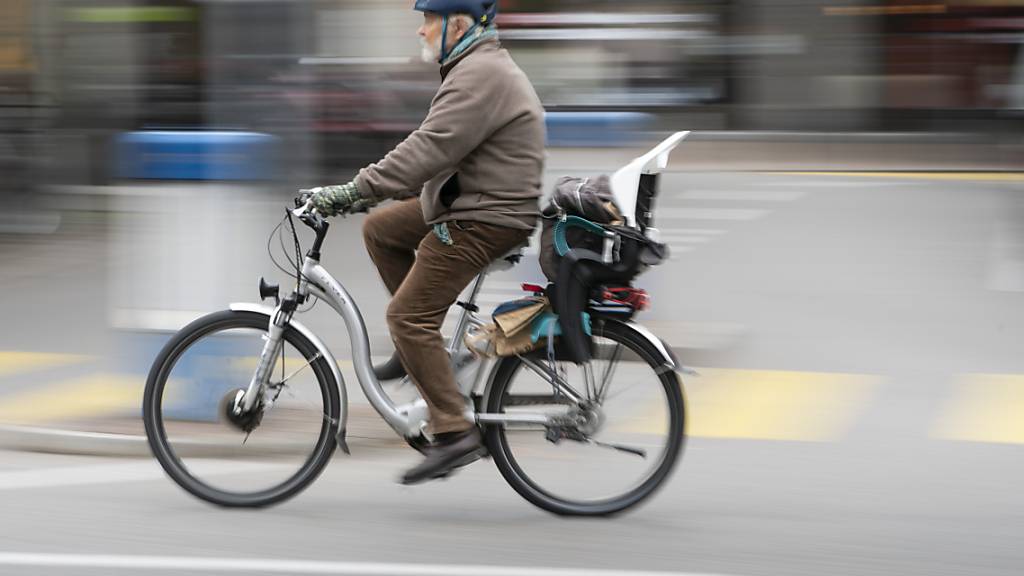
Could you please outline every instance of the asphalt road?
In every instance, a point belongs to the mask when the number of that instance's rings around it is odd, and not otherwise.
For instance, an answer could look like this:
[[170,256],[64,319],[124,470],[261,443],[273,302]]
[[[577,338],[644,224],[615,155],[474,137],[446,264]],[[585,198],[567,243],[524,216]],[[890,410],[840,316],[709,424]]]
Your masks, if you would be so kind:
[[[681,465],[664,489],[643,507],[609,520],[561,519],[536,510],[512,492],[489,463],[477,463],[450,480],[411,489],[397,486],[393,478],[416,458],[408,448],[353,443],[353,456],[337,458],[313,488],[279,507],[258,511],[223,511],[195,501],[167,480],[152,461],[0,452],[0,574],[218,574],[230,572],[372,574],[599,574],[598,570],[733,575],[1020,574],[1024,567],[1024,500],[1018,492],[1024,478],[1024,356],[1018,352],[1024,337],[1024,181],[997,176],[672,173],[665,177],[657,218],[677,257],[641,280],[653,297],[653,310],[640,319],[676,347],[704,376],[687,379],[692,433]],[[9,297],[2,311],[15,328],[0,335],[0,349],[110,355],[120,340],[106,331],[106,293],[105,225],[77,215],[54,238],[5,238],[0,247],[0,269]],[[324,262],[341,272],[368,319],[381,317],[385,301],[360,250],[353,221],[336,226]],[[514,281],[537,278],[533,264],[525,263],[484,290],[489,303],[514,297]],[[343,349],[344,339],[337,322],[322,311],[310,323]],[[0,375],[6,390],[24,389],[44,376]]]

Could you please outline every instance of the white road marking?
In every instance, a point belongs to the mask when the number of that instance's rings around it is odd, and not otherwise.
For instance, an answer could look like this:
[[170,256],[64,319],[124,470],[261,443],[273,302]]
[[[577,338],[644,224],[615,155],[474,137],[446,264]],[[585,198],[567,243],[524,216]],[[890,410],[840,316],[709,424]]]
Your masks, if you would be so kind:
[[687,237],[681,236],[676,237],[671,237],[665,238],[662,240],[672,246],[679,244],[702,244],[710,242],[711,238],[699,236],[691,236]]
[[658,229],[663,238],[682,235],[686,236],[693,235],[700,235],[715,236],[724,234],[728,231],[720,229],[707,229],[685,228],[674,228],[670,229]]
[[681,194],[676,197],[685,200],[737,201],[774,202],[790,202],[798,200],[807,194],[803,191],[755,190],[743,191],[691,190]]
[[726,221],[748,221],[760,218],[768,214],[769,210],[749,209],[709,209],[687,208],[668,207],[655,210],[655,217],[660,220],[671,219],[717,220]]
[[679,259],[679,255],[683,253],[692,252],[694,249],[694,247],[684,246],[673,246],[669,245],[669,259],[670,261]]
[[787,178],[783,180],[765,180],[759,185],[793,188],[817,188],[826,190],[830,188],[888,188],[896,186],[920,186],[921,182],[894,179],[886,180],[880,179],[873,181],[860,180],[850,177],[835,176],[828,180],[814,179]]
[[[147,460],[142,462],[74,467],[46,468],[38,468],[0,473],[0,490],[10,490],[60,487],[81,485],[104,484],[157,480],[165,477],[164,472],[156,462]],[[237,473],[276,468],[281,465],[255,462],[244,462],[221,460],[210,460],[200,461],[194,460],[189,463],[189,468],[193,473],[203,476]]]
[[113,309],[110,319],[114,327],[119,328],[135,330],[176,331],[193,321],[203,316],[209,312],[195,311],[151,309]]
[[1024,228],[1004,217],[996,221],[989,245],[987,263],[987,289],[994,291],[1017,292],[1024,291]]
[[232,558],[157,556],[13,553],[0,553],[0,566],[62,567],[67,568],[140,570],[230,572],[395,576],[713,576],[689,572],[661,572],[637,570],[614,570],[583,568],[557,568],[471,565],[411,564],[365,562],[347,562],[246,558]]

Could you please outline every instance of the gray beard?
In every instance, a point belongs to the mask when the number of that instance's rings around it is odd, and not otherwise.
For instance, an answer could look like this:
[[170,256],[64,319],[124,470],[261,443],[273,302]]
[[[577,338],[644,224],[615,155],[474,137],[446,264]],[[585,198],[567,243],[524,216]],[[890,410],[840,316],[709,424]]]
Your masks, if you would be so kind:
[[421,58],[423,62],[430,64],[437,64],[440,58],[440,51],[438,47],[431,46],[422,38],[420,38],[421,48]]

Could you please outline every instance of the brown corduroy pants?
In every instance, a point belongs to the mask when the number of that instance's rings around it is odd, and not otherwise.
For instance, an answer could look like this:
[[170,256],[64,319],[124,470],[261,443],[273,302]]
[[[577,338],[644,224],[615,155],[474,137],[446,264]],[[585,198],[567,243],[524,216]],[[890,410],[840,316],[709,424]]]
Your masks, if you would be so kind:
[[448,310],[471,280],[496,259],[527,240],[531,231],[476,222],[460,221],[447,223],[452,245],[442,242],[425,222],[419,198],[411,198],[376,209],[366,218],[363,230],[367,250],[388,290],[393,296],[387,311],[387,320],[391,336],[404,367],[428,404],[431,433],[461,431],[473,426],[465,417],[466,401],[458,388],[440,329]]

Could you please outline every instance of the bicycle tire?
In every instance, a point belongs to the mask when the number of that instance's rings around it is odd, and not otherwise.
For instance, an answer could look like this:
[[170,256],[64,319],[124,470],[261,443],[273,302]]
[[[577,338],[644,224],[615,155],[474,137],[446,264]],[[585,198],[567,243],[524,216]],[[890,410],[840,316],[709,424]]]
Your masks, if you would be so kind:
[[[616,514],[635,506],[653,495],[667,480],[679,459],[685,443],[686,404],[682,384],[675,371],[660,370],[659,379],[665,391],[669,409],[668,442],[663,459],[651,475],[631,491],[603,500],[588,502],[571,501],[554,495],[529,478],[516,461],[502,426],[494,425],[488,427],[486,433],[488,447],[495,464],[504,478],[517,493],[536,506],[557,515],[574,516],[606,516]],[[644,360],[657,374],[664,363],[659,352],[642,336],[627,325],[619,322],[598,320],[595,324],[595,333],[626,346]],[[487,413],[502,413],[504,396],[523,362],[518,357],[504,357],[494,369],[487,396]]]
[[258,508],[275,504],[293,497],[311,484],[322,472],[332,456],[337,445],[336,437],[341,423],[341,405],[338,385],[324,356],[316,358],[317,349],[311,341],[297,331],[289,327],[284,330],[283,338],[309,361],[315,358],[310,365],[315,374],[327,413],[321,426],[319,437],[309,457],[293,476],[277,485],[257,492],[242,494],[227,491],[212,487],[189,472],[168,441],[161,410],[163,391],[168,377],[177,359],[191,346],[203,338],[225,330],[238,329],[252,329],[266,331],[269,323],[269,315],[255,312],[225,310],[202,317],[183,328],[168,341],[155,359],[148,376],[143,399],[143,418],[148,442],[154,456],[174,482],[199,499],[224,507]]

